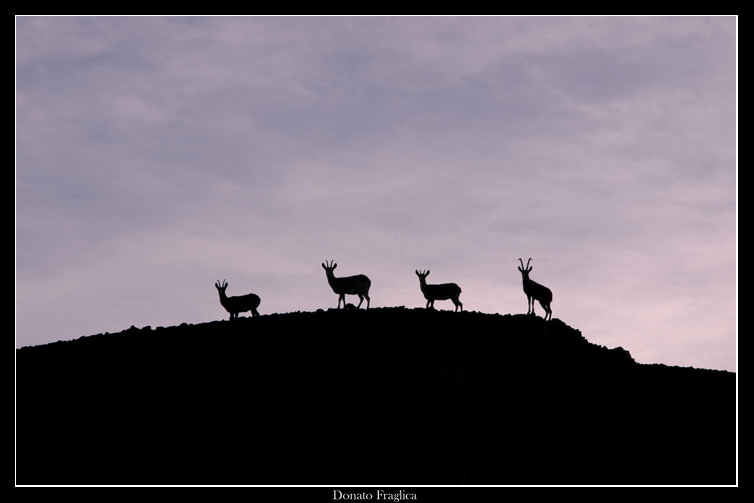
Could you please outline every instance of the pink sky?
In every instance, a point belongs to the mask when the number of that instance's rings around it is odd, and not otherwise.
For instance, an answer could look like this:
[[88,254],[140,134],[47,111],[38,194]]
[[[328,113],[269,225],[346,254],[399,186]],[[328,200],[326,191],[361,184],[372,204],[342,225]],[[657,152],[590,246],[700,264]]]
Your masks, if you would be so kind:
[[[330,290],[320,263],[335,259],[338,275],[365,274],[372,278],[371,307],[424,307],[415,269],[431,269],[430,283],[458,282],[466,310],[505,314],[527,312],[517,259],[533,257],[531,278],[553,290],[552,313],[596,344],[627,349],[638,362],[737,370],[737,17],[366,17],[310,18],[16,17],[16,348],[145,326],[166,326],[225,319],[213,283],[227,278],[229,295],[259,294],[261,315],[335,307],[338,297]],[[453,309],[449,301],[436,303],[438,309]]]

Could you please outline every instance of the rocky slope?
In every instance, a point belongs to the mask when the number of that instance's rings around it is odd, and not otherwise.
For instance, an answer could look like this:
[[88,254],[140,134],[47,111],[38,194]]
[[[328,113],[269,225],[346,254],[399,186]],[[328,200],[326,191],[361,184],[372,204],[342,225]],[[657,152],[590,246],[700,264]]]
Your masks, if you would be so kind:
[[16,350],[16,483],[21,484],[289,484],[301,485],[604,484],[736,484],[736,375],[730,372],[638,364],[622,348],[610,349],[589,343],[579,332],[557,319],[547,322],[537,317],[397,308],[289,313],[164,328],[132,328],[116,334],[104,334]]

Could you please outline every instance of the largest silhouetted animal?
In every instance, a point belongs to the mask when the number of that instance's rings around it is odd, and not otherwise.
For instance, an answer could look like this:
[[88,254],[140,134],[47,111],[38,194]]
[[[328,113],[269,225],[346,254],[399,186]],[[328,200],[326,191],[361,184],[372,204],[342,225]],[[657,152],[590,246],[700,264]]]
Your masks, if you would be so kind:
[[230,314],[230,320],[237,318],[239,313],[242,312],[251,311],[253,316],[259,316],[257,309],[261,301],[260,297],[252,293],[246,295],[240,296],[227,297],[225,291],[228,285],[225,279],[221,285],[218,279],[215,285],[219,294],[221,304]]
[[362,304],[365,297],[367,301],[367,309],[369,308],[370,302],[370,298],[368,293],[371,285],[370,279],[364,275],[358,275],[347,277],[336,278],[333,272],[337,265],[332,261],[328,265],[326,260],[322,265],[325,270],[328,282],[334,292],[339,295],[338,305],[338,309],[340,309],[341,300],[343,303],[343,307],[346,307],[345,295],[348,294],[358,295],[360,299],[357,310]]
[[545,320],[551,319],[551,313],[550,304],[552,300],[552,293],[550,289],[529,279],[529,274],[533,268],[528,265],[532,259],[530,257],[525,268],[523,268],[522,258],[518,258],[522,266],[517,268],[522,273],[523,289],[527,297],[527,314],[534,314],[534,301],[537,300],[546,311]]

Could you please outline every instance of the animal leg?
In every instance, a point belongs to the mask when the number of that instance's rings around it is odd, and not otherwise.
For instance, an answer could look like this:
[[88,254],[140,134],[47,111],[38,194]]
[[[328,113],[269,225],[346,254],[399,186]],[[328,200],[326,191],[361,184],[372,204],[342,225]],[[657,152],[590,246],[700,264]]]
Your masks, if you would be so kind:
[[549,303],[545,304],[541,304],[544,310],[546,311],[545,320],[550,319],[551,321],[551,316],[552,312]]

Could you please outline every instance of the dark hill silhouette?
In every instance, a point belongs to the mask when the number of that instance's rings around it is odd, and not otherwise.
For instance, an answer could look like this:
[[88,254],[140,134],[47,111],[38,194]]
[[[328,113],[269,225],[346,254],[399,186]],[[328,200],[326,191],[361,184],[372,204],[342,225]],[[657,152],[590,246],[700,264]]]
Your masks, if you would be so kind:
[[580,484],[736,484],[736,373],[635,363],[627,351],[596,346],[558,319],[546,322],[540,317],[398,308],[287,313],[157,329],[148,327],[16,350],[16,483],[21,484],[269,484],[321,485]]

